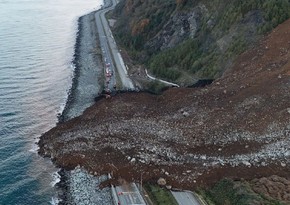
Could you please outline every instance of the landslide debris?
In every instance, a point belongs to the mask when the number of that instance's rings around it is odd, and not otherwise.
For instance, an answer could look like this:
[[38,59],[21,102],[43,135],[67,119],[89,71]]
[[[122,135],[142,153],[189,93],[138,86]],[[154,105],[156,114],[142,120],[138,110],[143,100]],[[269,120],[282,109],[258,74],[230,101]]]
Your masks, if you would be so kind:
[[[51,157],[56,164],[67,169],[72,169],[79,165],[96,175],[111,172],[113,177],[112,182],[120,177],[124,178],[129,181],[139,181],[141,174],[144,181],[157,180],[161,177],[165,179],[168,185],[190,189],[196,186],[209,185],[225,177],[251,179],[270,176],[274,174],[289,180],[290,146],[290,60],[290,29],[290,19],[279,26],[252,49],[242,54],[224,75],[205,88],[173,88],[166,91],[161,95],[153,95],[146,93],[128,93],[120,94],[110,99],[99,100],[96,104],[86,110],[84,114],[65,123],[60,124],[43,135],[39,141],[41,155]],[[288,200],[286,196],[282,199]]]

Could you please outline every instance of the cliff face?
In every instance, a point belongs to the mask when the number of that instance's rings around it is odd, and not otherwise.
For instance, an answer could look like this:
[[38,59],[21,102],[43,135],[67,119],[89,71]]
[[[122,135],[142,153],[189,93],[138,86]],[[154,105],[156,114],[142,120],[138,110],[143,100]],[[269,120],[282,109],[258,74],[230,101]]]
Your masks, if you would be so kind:
[[160,31],[151,38],[144,44],[144,48],[150,53],[156,53],[160,51],[175,47],[182,42],[189,38],[194,38],[199,30],[201,25],[202,17],[203,16],[208,14],[208,12],[204,6],[205,5],[201,5],[195,7],[189,11],[184,12],[180,11],[174,12],[173,15],[168,18],[167,21]]
[[[290,142],[290,37],[289,33],[290,21],[288,20],[259,42],[256,47],[242,54],[225,74],[208,87],[196,89],[184,88],[175,88],[167,90],[163,95],[156,96],[145,93],[127,93],[118,95],[110,99],[102,99],[93,106],[87,109],[83,115],[70,121],[59,125],[43,135],[39,143],[41,155],[52,157],[57,165],[70,169],[80,165],[97,175],[101,173],[113,172],[113,178],[123,177],[129,180],[138,180],[142,172],[144,181],[156,179],[161,176],[166,178],[169,183],[175,186],[191,189],[197,186],[213,183],[224,177],[251,179],[276,174],[290,179],[290,154],[289,150]],[[290,202],[288,193],[277,191],[284,201]]]
[[260,39],[263,34],[272,29],[289,17],[290,2],[281,0],[277,1],[263,1],[259,0],[243,1],[209,1],[203,0],[185,1],[139,0],[124,0],[116,7],[113,16],[118,20],[114,28],[114,32],[119,43],[125,47],[135,64],[141,64],[148,68],[153,74],[166,79],[181,82],[188,76],[199,78],[217,78],[230,66],[237,55],[253,45]]

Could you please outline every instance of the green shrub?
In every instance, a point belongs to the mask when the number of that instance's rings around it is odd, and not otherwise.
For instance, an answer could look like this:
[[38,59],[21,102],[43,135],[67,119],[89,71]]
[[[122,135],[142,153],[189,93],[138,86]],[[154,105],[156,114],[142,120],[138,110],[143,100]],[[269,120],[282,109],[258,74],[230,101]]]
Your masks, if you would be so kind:
[[199,192],[210,204],[219,205],[248,205],[253,204],[276,205],[284,205],[283,203],[273,199],[262,196],[258,194],[253,191],[248,183],[244,181],[236,181],[236,182],[230,179],[223,179],[214,185],[211,189],[207,190],[199,190]]
[[153,201],[154,205],[178,205],[178,204],[172,194],[167,190],[163,189],[158,186],[154,186],[150,184],[145,184],[144,186],[149,195],[150,199]]

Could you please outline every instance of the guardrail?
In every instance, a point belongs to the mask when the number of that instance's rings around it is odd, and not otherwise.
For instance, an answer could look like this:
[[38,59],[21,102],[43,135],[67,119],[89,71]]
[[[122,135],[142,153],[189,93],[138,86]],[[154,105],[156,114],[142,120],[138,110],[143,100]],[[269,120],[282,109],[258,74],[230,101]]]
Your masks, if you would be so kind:
[[145,68],[145,72],[147,76],[148,77],[153,80],[156,80],[162,82],[162,83],[170,85],[176,87],[181,87],[177,84],[173,83],[163,80],[156,78],[148,74],[147,68],[146,70]]

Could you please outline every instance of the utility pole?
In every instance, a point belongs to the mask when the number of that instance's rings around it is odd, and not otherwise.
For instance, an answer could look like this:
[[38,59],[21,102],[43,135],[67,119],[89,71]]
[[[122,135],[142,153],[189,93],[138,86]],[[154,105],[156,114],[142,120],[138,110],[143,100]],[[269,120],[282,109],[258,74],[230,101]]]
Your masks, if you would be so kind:
[[142,185],[143,187],[142,180],[142,171],[141,174],[141,185],[140,189],[142,193],[143,190],[141,189],[143,188]]

